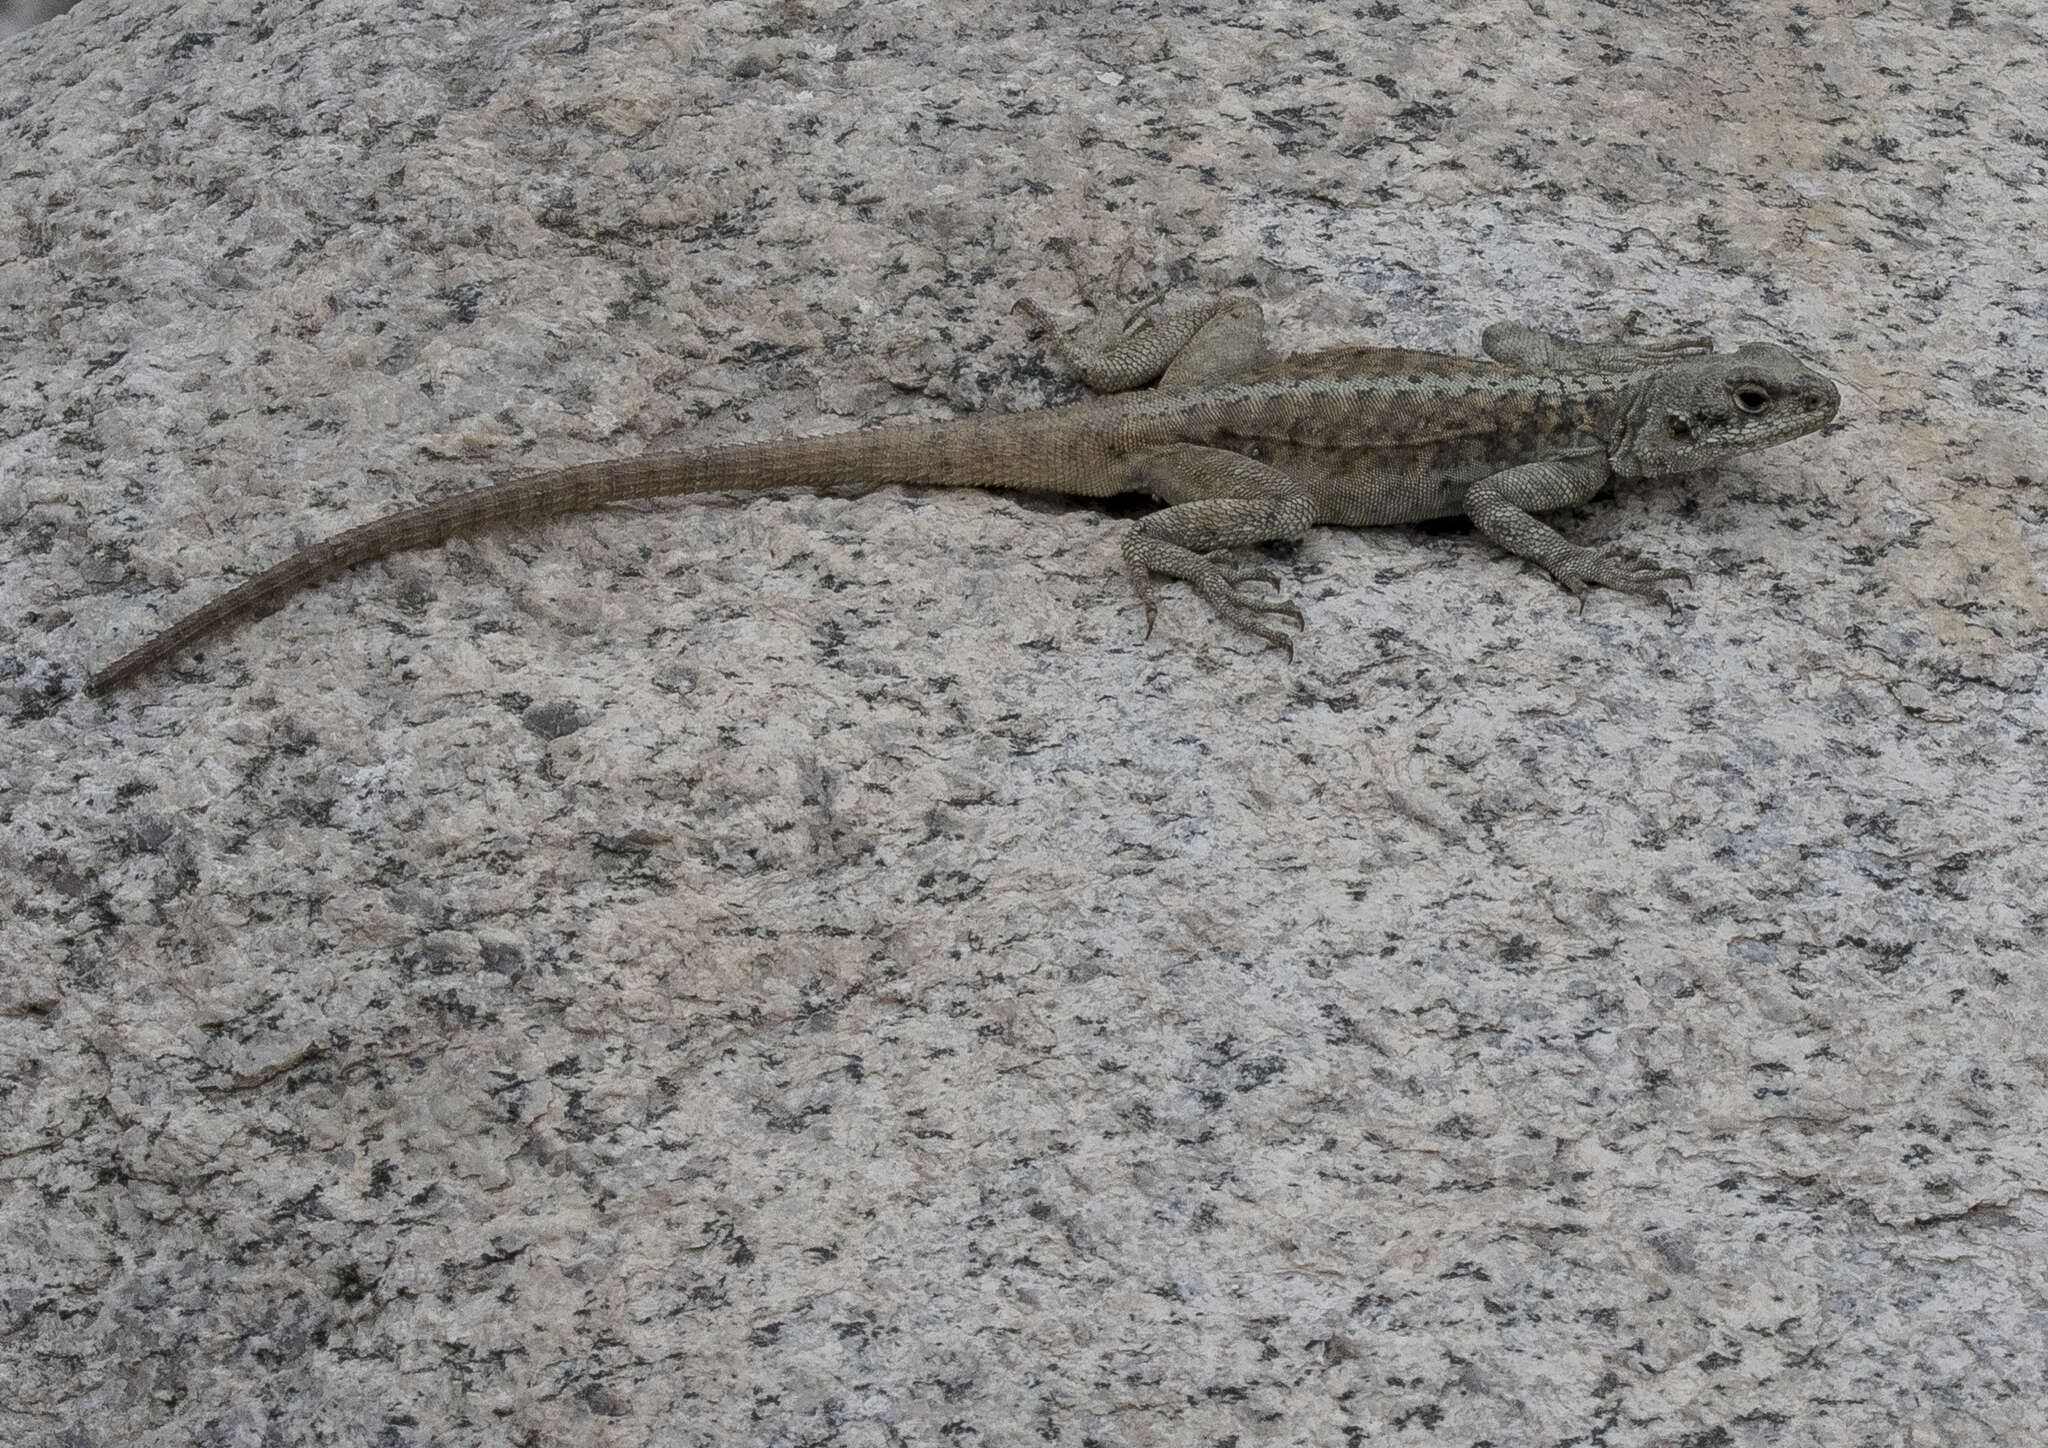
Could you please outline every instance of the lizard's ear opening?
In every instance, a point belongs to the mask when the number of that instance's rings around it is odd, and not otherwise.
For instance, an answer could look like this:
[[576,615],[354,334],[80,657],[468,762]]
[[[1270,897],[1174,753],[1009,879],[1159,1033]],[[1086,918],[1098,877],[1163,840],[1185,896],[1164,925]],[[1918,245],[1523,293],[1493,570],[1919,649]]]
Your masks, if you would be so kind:
[[1684,415],[1674,412],[1667,416],[1667,429],[1671,437],[1682,441],[1691,438],[1693,428],[1690,419]]

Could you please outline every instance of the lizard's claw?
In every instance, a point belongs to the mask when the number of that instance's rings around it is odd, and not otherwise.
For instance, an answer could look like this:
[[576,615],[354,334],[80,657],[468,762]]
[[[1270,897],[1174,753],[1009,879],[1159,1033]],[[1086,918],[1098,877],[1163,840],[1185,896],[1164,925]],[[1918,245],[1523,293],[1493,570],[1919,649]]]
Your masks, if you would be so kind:
[[1686,570],[1660,567],[1654,560],[1633,549],[1611,544],[1604,548],[1577,547],[1549,567],[1560,583],[1579,599],[1582,613],[1589,585],[1595,584],[1655,600],[1675,612],[1677,608],[1666,591],[1657,585],[1668,580],[1682,580],[1690,587],[1692,579]]
[[1079,249],[1069,238],[1052,238],[1048,244],[1061,258],[1071,273],[1082,302],[1100,318],[1116,317],[1115,330],[1129,332],[1145,310],[1159,300],[1163,290],[1154,286],[1125,303],[1122,281],[1137,256],[1136,243],[1127,243],[1119,253],[1106,282],[1099,281],[1085,269]]
[[1292,658],[1294,636],[1264,622],[1263,616],[1287,617],[1298,631],[1306,628],[1305,616],[1291,601],[1250,598],[1240,591],[1242,586],[1253,582],[1277,587],[1280,581],[1272,572],[1234,568],[1207,558],[1202,568],[1187,581],[1223,621],[1281,648]]
[[[1306,628],[1306,618],[1297,607],[1288,601],[1250,597],[1241,591],[1245,585],[1256,584],[1278,587],[1282,579],[1266,570],[1236,568],[1211,556],[1181,555],[1192,560],[1185,572],[1176,566],[1173,575],[1183,577],[1222,620],[1292,654],[1294,637],[1264,621],[1269,616],[1285,617],[1297,630]],[[1126,557],[1126,574],[1147,615],[1146,639],[1150,640],[1156,620],[1159,584],[1153,572],[1134,559]]]
[[1129,584],[1145,610],[1146,620],[1145,640],[1149,641],[1154,631],[1158,610],[1159,585],[1151,571],[1126,557],[1124,569]]
[[1153,324],[1148,312],[1163,297],[1163,288],[1154,287],[1126,301],[1121,281],[1136,257],[1135,243],[1122,250],[1107,284],[1098,282],[1083,269],[1078,248],[1066,238],[1054,238],[1047,244],[1069,268],[1083,304],[1094,316],[1068,336],[1062,336],[1064,320],[1048,308],[1031,299],[1020,299],[1012,308],[1029,316],[1042,332],[1052,335],[1053,349],[1083,373],[1082,357],[1102,353],[1144,332]]

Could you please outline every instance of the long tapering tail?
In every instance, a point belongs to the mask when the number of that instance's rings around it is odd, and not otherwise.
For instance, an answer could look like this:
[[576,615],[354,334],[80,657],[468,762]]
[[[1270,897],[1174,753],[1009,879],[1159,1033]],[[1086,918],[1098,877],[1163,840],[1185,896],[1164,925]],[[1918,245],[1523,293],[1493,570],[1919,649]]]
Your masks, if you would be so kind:
[[[272,611],[296,594],[371,560],[436,544],[475,528],[537,520],[619,501],[706,492],[862,486],[896,483],[1073,490],[1057,447],[1032,446],[1031,434],[1047,445],[1064,433],[1053,412],[896,427],[589,464],[539,473],[425,504],[353,528],[311,545],[199,608],[90,676],[87,692],[102,695],[218,631]],[[992,424],[1004,423],[999,441]]]

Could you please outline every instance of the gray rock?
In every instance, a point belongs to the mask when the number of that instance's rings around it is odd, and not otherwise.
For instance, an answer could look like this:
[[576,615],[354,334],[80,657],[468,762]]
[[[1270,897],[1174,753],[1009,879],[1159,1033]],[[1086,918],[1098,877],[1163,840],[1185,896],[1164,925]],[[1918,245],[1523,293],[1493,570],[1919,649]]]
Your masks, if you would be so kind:
[[[167,5],[100,0],[0,45],[0,709],[0,1440],[25,1443],[1448,1443],[1775,1444],[2020,1442],[2043,1395],[2044,1175],[2042,343],[2041,17],[2025,6],[1795,13],[1772,7],[1032,7]],[[1298,350],[1359,338],[1469,350],[1487,321],[1783,341],[1832,366],[1848,400],[1834,430],[1706,476],[1635,488],[1561,520],[1582,541],[1628,540],[1695,573],[1680,613],[1599,595],[1585,608],[1466,529],[1316,534],[1287,563],[1312,627],[1290,666],[1172,590],[1151,640],[1117,570],[1115,511],[1026,497],[877,493],[619,509],[371,565],[105,703],[74,692],[86,669],[298,543],[409,502],[560,462],[1065,399],[1012,303],[1073,304],[1053,236],[1177,290],[1250,289]]]
[[0,40],[59,16],[69,10],[76,0],[0,0]]

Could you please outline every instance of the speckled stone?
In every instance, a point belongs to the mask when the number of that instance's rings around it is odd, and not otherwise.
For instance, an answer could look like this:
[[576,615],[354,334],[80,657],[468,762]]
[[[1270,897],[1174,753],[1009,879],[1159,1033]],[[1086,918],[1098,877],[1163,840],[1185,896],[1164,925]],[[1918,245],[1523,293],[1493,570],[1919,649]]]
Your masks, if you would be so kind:
[[[2048,1001],[2043,202],[2048,23],[2040,6],[1150,5],[470,4],[87,2],[0,47],[0,1438],[31,1445],[1225,1444],[2016,1445],[2048,1396]],[[1254,293],[1289,351],[1363,340],[1471,351],[1486,322],[1784,342],[1834,370],[1846,404],[1830,431],[1704,476],[1636,487],[1553,520],[1580,542],[1627,541],[1695,575],[1677,614],[1606,593],[1579,612],[1553,582],[1462,527],[1317,533],[1281,563],[1311,621],[1294,663],[1227,633],[1176,587],[1150,640],[1116,565],[1125,510],[1011,495],[875,493],[627,508],[373,564],[105,703],[76,693],[86,669],[304,540],[441,492],[607,455],[1064,400],[1014,302],[1075,303],[1052,236],[1175,294]]]

